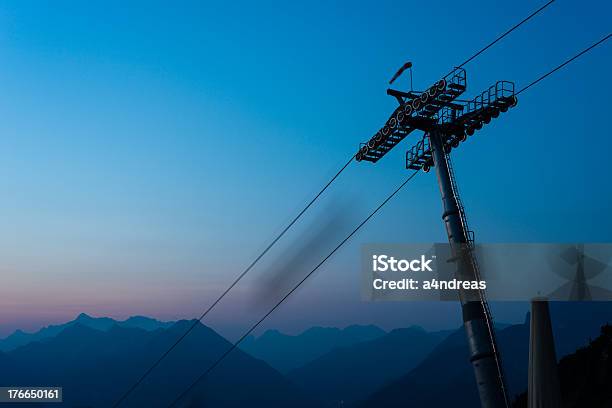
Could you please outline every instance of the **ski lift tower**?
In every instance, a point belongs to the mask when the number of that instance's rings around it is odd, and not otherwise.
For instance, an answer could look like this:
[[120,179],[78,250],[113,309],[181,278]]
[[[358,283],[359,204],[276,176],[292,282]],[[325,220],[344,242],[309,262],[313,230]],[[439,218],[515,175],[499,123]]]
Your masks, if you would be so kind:
[[[460,199],[450,157],[450,153],[477,131],[517,103],[513,82],[499,81],[471,100],[463,101],[457,98],[467,90],[466,71],[461,68],[455,68],[447,75],[424,91],[413,91],[405,92],[388,88],[387,93],[397,99],[399,105],[383,127],[367,143],[362,143],[355,160],[375,163],[413,131],[418,130],[424,133],[421,139],[406,153],[406,165],[407,169],[428,171],[434,167],[440,189],[443,207],[442,215],[458,277],[468,280],[480,280],[480,273],[476,259],[473,253],[474,235],[468,226],[464,208]],[[459,293],[465,330],[467,335],[471,362],[474,371],[482,408],[497,408],[509,406],[490,310],[483,291],[461,289]]]

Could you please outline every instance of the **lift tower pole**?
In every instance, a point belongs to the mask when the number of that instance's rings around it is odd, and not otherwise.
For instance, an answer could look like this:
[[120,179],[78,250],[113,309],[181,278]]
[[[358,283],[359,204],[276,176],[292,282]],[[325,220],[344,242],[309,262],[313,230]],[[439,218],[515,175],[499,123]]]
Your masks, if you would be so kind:
[[[482,407],[490,408],[507,407],[503,379],[499,374],[498,359],[494,338],[490,332],[490,319],[485,305],[478,290],[462,290],[459,294],[462,310],[463,320],[468,342],[471,363],[473,367]],[[472,258],[470,239],[464,223],[458,200],[457,192],[453,185],[453,177],[448,165],[447,157],[443,147],[444,136],[441,130],[433,129],[428,134],[443,205],[443,218],[453,258],[457,266],[457,277],[463,279],[471,281],[480,280]]]
[[[476,258],[473,252],[474,246],[473,232],[468,229],[466,216],[457,189],[449,154],[470,136],[517,103],[513,82],[499,81],[469,101],[457,99],[467,88],[466,71],[459,67],[425,90],[405,92],[389,88],[386,93],[396,98],[399,104],[385,124],[369,141],[362,143],[355,157],[357,161],[377,162],[416,129],[424,132],[424,136],[406,153],[406,169],[428,171],[435,166],[443,204],[443,217],[452,253],[450,261],[456,262],[456,279],[472,281],[481,280]],[[509,407],[491,314],[483,290],[462,290],[458,293],[462,308],[463,319],[469,345],[470,361],[473,366],[482,408],[505,408]]]

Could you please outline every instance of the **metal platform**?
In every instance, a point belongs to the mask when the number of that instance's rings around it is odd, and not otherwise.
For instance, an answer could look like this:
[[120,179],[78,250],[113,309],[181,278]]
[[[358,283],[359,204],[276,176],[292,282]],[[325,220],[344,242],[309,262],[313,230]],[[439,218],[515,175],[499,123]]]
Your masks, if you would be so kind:
[[423,138],[415,145],[411,149],[406,152],[406,168],[413,170],[419,170],[423,167],[427,172],[433,164],[432,154],[429,143],[429,139],[427,136],[423,136]]
[[505,112],[510,108],[516,106],[517,102],[514,88],[514,83],[509,81],[499,81],[469,101],[462,103],[462,109],[455,109],[451,107],[447,107],[441,110],[437,116],[438,123],[447,135],[445,143],[445,147],[450,150],[452,148],[457,147],[458,143],[465,141],[466,137],[472,135],[493,119],[498,117],[501,112]]
[[400,142],[409,134],[416,129],[425,130],[438,122],[437,116],[441,110],[456,108],[462,110],[462,106],[453,102],[458,97],[466,90],[467,86],[465,69],[455,68],[452,72],[423,92],[406,92],[390,89],[386,93],[395,97],[399,104],[384,126],[366,143],[362,143],[356,157],[357,162],[363,160],[375,163]]
[[[443,130],[444,139],[443,141],[444,151],[448,153],[486,124],[490,122],[492,118],[497,118],[501,112],[505,112],[510,108],[516,106],[517,102],[514,90],[514,83],[507,81],[499,81],[471,100],[464,102],[453,102],[439,110],[428,126],[423,126],[422,130],[427,132],[435,127]],[[406,153],[406,169],[428,171],[434,164],[427,134]],[[418,115],[409,120],[416,120]]]

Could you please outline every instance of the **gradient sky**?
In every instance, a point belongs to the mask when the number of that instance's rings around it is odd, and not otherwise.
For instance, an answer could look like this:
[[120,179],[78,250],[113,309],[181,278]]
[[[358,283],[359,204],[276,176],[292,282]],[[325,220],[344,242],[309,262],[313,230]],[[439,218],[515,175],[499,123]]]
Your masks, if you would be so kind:
[[[461,3],[396,1],[348,2],[148,2],[42,2],[4,1],[0,3],[0,136],[0,258],[0,334],[70,319],[80,312],[117,317],[144,314],[167,319],[194,317],[258,254],[332,174],[381,126],[397,102],[385,94],[388,78],[407,60],[413,61],[415,88],[427,86],[540,5],[540,1],[495,2],[483,1]],[[454,154],[455,168],[472,228],[480,242],[612,242],[612,205],[609,110],[611,47],[607,43],[522,95],[517,108],[493,121]],[[361,303],[359,292],[359,247],[366,242],[444,242],[439,195],[432,173],[420,175],[273,317],[267,326],[294,330],[314,324],[376,323],[388,327],[417,323],[434,328],[460,323],[456,304]],[[281,280],[271,272],[312,240],[317,246],[300,265],[305,271],[405,178],[404,151],[418,139],[416,133],[375,166],[365,163],[352,165],[324,199],[213,315],[208,322],[229,332],[243,326],[263,310],[298,273]],[[610,32],[611,2],[560,1],[467,66],[469,97],[500,79],[514,80],[519,87]],[[502,320],[521,319],[525,305],[504,305],[497,316]],[[275,290],[263,289],[266,282],[278,283]],[[407,87],[406,77],[397,86]]]

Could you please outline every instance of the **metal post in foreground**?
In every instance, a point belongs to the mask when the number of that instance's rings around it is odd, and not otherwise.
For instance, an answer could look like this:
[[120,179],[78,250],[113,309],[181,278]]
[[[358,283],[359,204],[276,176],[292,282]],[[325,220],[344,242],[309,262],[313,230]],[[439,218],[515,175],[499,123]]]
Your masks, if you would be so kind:
[[[507,407],[503,381],[498,366],[494,339],[490,334],[487,325],[485,304],[481,301],[479,291],[463,290],[460,294],[464,326],[467,334],[470,357],[470,361],[473,367],[481,402],[482,408],[494,408]],[[442,143],[442,133],[437,129],[433,129],[429,134],[431,150],[443,204],[443,217],[453,258],[457,264],[457,276],[477,281],[477,274],[469,258],[469,249],[468,232],[465,230],[455,192],[453,188],[451,176]]]
[[530,338],[528,384],[528,408],[561,408],[560,390],[555,348],[549,309],[548,301],[544,299],[535,299],[531,302],[530,325]]

